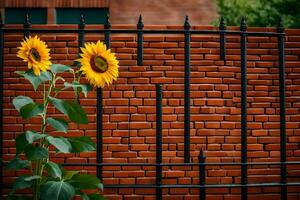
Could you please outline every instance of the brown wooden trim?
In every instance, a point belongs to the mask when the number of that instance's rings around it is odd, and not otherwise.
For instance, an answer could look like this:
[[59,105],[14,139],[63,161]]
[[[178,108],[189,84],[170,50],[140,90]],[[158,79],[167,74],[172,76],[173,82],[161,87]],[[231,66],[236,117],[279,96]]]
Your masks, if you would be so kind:
[[44,7],[53,8],[57,7],[66,8],[108,8],[110,0],[0,0],[0,8],[8,8],[29,7],[33,8],[40,7]]

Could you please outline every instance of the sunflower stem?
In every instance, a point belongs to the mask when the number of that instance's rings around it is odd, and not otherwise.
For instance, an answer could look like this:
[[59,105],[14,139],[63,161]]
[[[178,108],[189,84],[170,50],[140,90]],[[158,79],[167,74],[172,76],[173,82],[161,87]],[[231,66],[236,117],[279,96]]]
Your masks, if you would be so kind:
[[[42,119],[41,134],[45,134],[45,132],[47,124],[46,119],[47,115],[47,111],[49,103],[49,98],[54,86],[55,86],[55,74],[52,74],[52,80],[50,81],[50,85],[48,91],[46,91],[45,83],[44,86],[44,101],[43,106],[44,104],[44,109],[42,115]],[[47,161],[48,160],[42,159],[36,161],[35,166],[34,175],[36,175],[42,177],[44,168]],[[41,179],[37,179],[34,184],[33,191],[33,200],[38,200],[40,199],[40,195]],[[39,142],[38,145],[40,147],[45,147],[45,141],[43,137]],[[46,162],[42,162],[45,160]]]

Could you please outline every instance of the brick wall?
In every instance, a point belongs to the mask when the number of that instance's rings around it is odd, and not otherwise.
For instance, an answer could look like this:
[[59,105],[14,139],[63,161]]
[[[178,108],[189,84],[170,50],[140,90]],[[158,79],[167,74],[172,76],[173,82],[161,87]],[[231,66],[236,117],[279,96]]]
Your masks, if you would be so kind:
[[[117,82],[104,89],[104,150],[104,162],[141,162],[155,163],[155,83],[163,83],[163,162],[183,163],[183,110],[184,40],[183,35],[148,35],[144,37],[144,66],[136,66],[136,36],[128,34],[112,35],[112,49],[120,61],[120,76]],[[235,36],[227,36],[227,66],[219,58],[219,37],[210,35],[199,35],[191,37],[191,148],[192,162],[198,162],[197,157],[201,148],[206,148],[207,162],[240,162],[240,61],[239,38]],[[277,55],[277,39],[268,37],[248,37],[248,43],[248,136],[248,156],[250,162],[279,161],[279,101]],[[25,124],[11,104],[12,99],[19,95],[28,95],[41,100],[41,95],[34,94],[31,87],[25,80],[18,78],[14,71],[25,69],[25,64],[16,57],[17,47],[22,39],[22,35],[6,34],[5,38],[4,85],[4,143],[3,150],[5,162],[14,156],[14,137],[26,129],[38,129],[39,120],[31,119]],[[300,64],[299,60],[300,50],[300,30],[286,30],[286,60],[287,142],[287,161],[300,161]],[[104,184],[155,184],[155,167],[117,167],[104,167]],[[70,65],[77,54],[77,34],[40,34],[41,38],[46,41],[51,49],[52,61]],[[163,167],[163,184],[198,184],[198,167]],[[87,135],[95,139],[96,131],[96,93],[92,92],[87,98],[81,101],[88,115],[89,125],[80,125],[78,131],[76,125],[72,124],[68,135],[73,136]],[[207,170],[207,184],[240,183],[240,166],[209,166]],[[279,166],[249,166],[249,183],[280,182],[280,171]],[[104,189],[108,199],[155,199],[155,189]],[[96,153],[66,154],[55,155],[52,151],[51,156],[55,162],[95,162]],[[217,188],[207,190],[209,200],[226,200],[239,199],[240,189]],[[164,199],[198,199],[199,189],[171,189],[163,189]],[[279,187],[266,187],[264,188],[249,188],[249,199],[279,199]],[[300,181],[300,166],[288,166],[289,181]],[[7,183],[12,182],[13,178],[25,172],[4,171],[4,179]],[[300,199],[299,187],[289,187],[289,199]],[[102,35],[87,34],[86,41],[104,40]],[[70,167],[74,169],[95,173],[95,167]],[[167,29],[183,28],[178,26],[149,26],[144,28]],[[70,90],[60,96],[67,99],[73,94]],[[260,28],[252,28],[256,31],[274,31],[274,29]],[[197,26],[193,29],[215,29],[210,26]],[[68,28],[77,26],[46,26],[52,28]],[[135,28],[135,26],[116,26],[112,28]],[[51,114],[62,115],[50,107]]]

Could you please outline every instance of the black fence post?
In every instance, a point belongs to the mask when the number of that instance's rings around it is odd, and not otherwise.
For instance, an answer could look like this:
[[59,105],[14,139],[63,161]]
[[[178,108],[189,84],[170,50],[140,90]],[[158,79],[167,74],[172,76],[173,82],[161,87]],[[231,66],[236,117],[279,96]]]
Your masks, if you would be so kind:
[[191,26],[189,22],[188,16],[186,16],[184,24],[184,28],[185,32],[184,31],[185,41],[184,50],[185,54],[185,58],[184,62],[185,66],[184,81],[184,162],[189,164],[190,160],[190,36],[190,30]]
[[[4,82],[3,77],[3,68],[4,42],[4,30],[3,32],[4,25],[2,19],[2,14],[0,11],[0,134],[0,157],[1,161],[3,161],[3,86]],[[3,191],[2,189],[3,183],[3,165],[1,165],[1,171],[0,178],[1,190],[0,194],[2,198]]]
[[137,64],[140,66],[144,65],[143,64],[143,33],[142,31],[144,27],[144,25],[142,21],[142,17],[140,14],[139,19],[137,25],[138,32],[137,33]]
[[[103,89],[101,88],[97,88],[97,123],[96,121],[97,127],[97,133],[96,137],[97,145],[97,163],[103,163]],[[110,32],[111,26],[109,18],[109,15],[107,15],[105,24],[104,25],[105,33],[104,31],[104,36],[105,44],[107,48],[110,48]],[[102,165],[98,165],[97,168],[97,178],[98,176],[100,180],[103,181],[103,167]]]
[[162,198],[162,187],[161,189],[162,181],[162,165],[161,167],[162,159],[162,88],[160,84],[156,84],[156,165],[156,187],[157,185],[156,192],[156,198],[157,200],[161,200]]
[[24,25],[23,23],[24,31],[24,37],[27,38],[28,38],[30,34],[31,24],[28,12],[25,16]]
[[243,200],[247,200],[247,194],[248,190],[247,185],[247,35],[246,30],[247,32],[247,26],[245,17],[243,17],[241,21],[240,29],[241,33],[241,87],[241,186],[242,184],[241,193],[241,199]]
[[78,52],[81,53],[81,49],[80,48],[84,46],[84,39],[85,41],[84,37],[85,21],[84,16],[82,13],[80,17],[80,23],[79,21],[78,27],[79,31],[78,32]]
[[226,27],[225,20],[223,16],[222,15],[220,19],[219,30],[221,31],[220,34],[220,59],[224,61],[224,65],[226,65],[226,40],[225,35]]
[[206,198],[206,187],[205,189],[206,181],[206,167],[205,163],[206,157],[205,157],[203,149],[201,147],[201,150],[198,158],[199,162],[199,179],[200,191],[199,196],[200,194],[200,200],[205,200]]
[[286,112],[285,114],[286,107],[285,102],[286,104],[285,95],[285,60],[284,43],[285,39],[284,28],[281,18],[280,20],[277,27],[277,33],[281,33],[278,37],[278,54],[279,62],[278,60],[279,68],[279,78],[280,100],[280,146],[281,178],[281,200],[286,200],[287,198],[287,176],[286,155]]
[[106,16],[106,21],[104,25],[105,32],[104,33],[104,38],[106,46],[109,50],[110,46],[110,35],[111,25],[109,17],[109,15]]

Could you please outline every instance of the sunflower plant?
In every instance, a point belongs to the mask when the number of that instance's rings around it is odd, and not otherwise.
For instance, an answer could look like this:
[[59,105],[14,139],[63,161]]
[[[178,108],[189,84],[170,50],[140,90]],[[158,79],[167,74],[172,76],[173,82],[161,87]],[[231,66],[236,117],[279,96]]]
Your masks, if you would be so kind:
[[[68,123],[71,122],[78,124],[88,124],[88,119],[84,110],[80,105],[80,97],[87,96],[88,92],[92,90],[92,86],[103,87],[112,83],[118,76],[118,61],[115,56],[102,42],[92,43],[86,43],[81,50],[80,58],[76,60],[78,64],[79,68],[69,66],[60,64],[53,64],[50,60],[50,50],[45,42],[41,40],[38,36],[26,38],[21,44],[17,56],[27,63],[28,67],[28,71],[16,71],[16,73],[30,82],[35,92],[41,93],[42,100],[35,100],[27,96],[18,96],[13,99],[12,103],[25,121],[31,118],[39,118],[41,122],[39,130],[27,130],[16,137],[16,155],[7,165],[8,170],[21,170],[25,169],[27,173],[17,178],[7,198],[12,199],[55,200],[70,200],[76,195],[85,200],[98,200],[104,197],[99,193],[104,187],[98,178],[92,175],[79,173],[79,171],[69,171],[64,169],[60,164],[56,163],[50,159],[50,153],[76,153],[94,151],[95,145],[91,138],[86,136],[76,137],[68,137]],[[64,100],[59,98],[59,94],[71,88],[74,92],[74,96],[73,100]],[[25,197],[16,195],[16,190],[30,188],[32,189],[32,196]],[[64,117],[51,116],[48,112],[50,106],[52,106],[64,115]],[[48,131],[50,126],[57,131],[64,133],[63,136],[56,136]],[[68,82],[62,77],[68,73],[72,74],[72,81]],[[82,83],[82,77],[87,77],[89,84]],[[93,189],[94,194],[86,193],[86,189]]]

